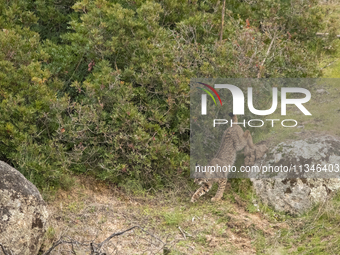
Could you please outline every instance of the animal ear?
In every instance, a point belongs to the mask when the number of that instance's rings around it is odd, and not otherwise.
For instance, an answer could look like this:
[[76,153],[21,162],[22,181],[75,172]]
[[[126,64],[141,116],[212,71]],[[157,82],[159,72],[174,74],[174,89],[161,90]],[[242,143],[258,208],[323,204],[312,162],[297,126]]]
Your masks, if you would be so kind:
[[234,115],[231,111],[229,114],[229,115],[231,118],[235,116]]

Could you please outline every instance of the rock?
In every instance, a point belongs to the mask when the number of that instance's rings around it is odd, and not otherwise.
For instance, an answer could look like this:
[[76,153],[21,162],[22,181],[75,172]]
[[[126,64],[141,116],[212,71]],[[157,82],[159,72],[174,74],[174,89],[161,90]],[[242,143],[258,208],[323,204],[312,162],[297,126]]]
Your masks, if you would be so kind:
[[8,254],[33,255],[38,254],[42,241],[43,236],[46,230],[48,214],[45,203],[42,198],[37,188],[30,182],[19,172],[4,162],[0,161],[0,242],[4,247]]
[[[273,171],[266,174],[262,172],[253,173],[249,174],[255,191],[263,203],[272,206],[275,210],[288,213],[292,215],[299,215],[309,210],[317,203],[325,201],[329,196],[333,192],[340,188],[340,172],[339,168],[340,160],[340,138],[324,135],[319,135],[302,140],[282,142],[268,151],[266,155],[261,159],[257,160],[254,165],[260,167],[267,166],[278,167],[278,172]],[[287,166],[288,172],[281,171],[279,166]],[[293,169],[296,165],[296,171]],[[307,172],[307,165],[309,169]]]

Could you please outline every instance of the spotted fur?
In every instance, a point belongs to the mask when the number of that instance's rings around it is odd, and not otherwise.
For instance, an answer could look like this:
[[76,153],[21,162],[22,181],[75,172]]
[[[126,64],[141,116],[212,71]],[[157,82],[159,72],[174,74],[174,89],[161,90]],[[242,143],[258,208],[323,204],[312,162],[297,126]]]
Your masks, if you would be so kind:
[[[224,133],[222,139],[219,149],[214,158],[210,161],[209,166],[216,166],[217,164],[220,166],[227,165],[231,165],[231,166],[235,163],[237,150],[238,152],[247,146],[254,150],[254,145],[252,139],[252,137],[249,130],[243,131],[241,127],[237,124],[233,124],[233,126],[228,128]],[[213,201],[217,201],[221,199],[223,195],[227,182],[226,178],[198,178],[194,181],[202,186],[192,195],[191,202],[196,202],[198,198],[207,193],[211,188],[214,182],[218,182],[219,187],[215,195],[211,200]],[[237,116],[231,115],[233,119],[233,123],[237,122]]]

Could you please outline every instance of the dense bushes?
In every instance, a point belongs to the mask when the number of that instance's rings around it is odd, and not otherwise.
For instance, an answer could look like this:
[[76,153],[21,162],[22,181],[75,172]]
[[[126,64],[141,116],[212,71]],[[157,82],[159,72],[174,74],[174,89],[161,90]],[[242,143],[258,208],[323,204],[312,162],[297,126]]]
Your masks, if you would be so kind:
[[[289,1],[263,1],[259,4],[233,0],[227,1],[223,40],[219,41],[222,4],[218,1],[133,1],[51,1],[17,1],[0,2],[0,43],[1,47],[0,60],[0,159],[10,163],[41,188],[49,188],[67,184],[67,173],[89,173],[114,183],[134,182],[144,186],[156,185],[161,186],[177,177],[187,175],[189,167],[189,82],[192,77],[315,77],[320,74],[316,64],[316,55],[328,42],[314,37],[315,32],[320,28],[321,12],[313,0],[293,4]],[[271,42],[273,46],[267,54]]]

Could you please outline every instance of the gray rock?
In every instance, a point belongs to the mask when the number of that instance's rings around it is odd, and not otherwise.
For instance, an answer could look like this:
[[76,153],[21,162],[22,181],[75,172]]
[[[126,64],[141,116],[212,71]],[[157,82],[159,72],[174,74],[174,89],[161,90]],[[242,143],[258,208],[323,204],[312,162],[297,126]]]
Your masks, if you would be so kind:
[[[287,166],[290,170],[287,172],[282,171],[266,173],[260,172],[248,174],[251,179],[255,192],[264,203],[272,206],[275,210],[288,213],[294,215],[299,215],[307,211],[317,203],[325,201],[331,193],[340,188],[340,173],[339,169],[340,159],[340,139],[332,136],[324,135],[315,136],[302,140],[282,142],[273,148],[269,150],[265,156],[255,162],[255,166]],[[308,165],[310,171],[306,171]],[[296,172],[294,169],[294,164],[296,167]],[[313,165],[314,170],[311,170]]]
[[42,238],[46,230],[48,214],[45,203],[42,198],[37,188],[30,182],[19,172],[4,162],[0,161],[0,242],[5,248],[9,254],[32,255],[37,255],[42,242]]

